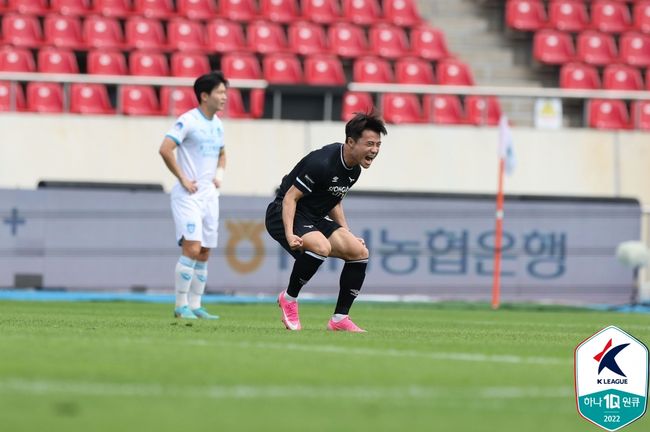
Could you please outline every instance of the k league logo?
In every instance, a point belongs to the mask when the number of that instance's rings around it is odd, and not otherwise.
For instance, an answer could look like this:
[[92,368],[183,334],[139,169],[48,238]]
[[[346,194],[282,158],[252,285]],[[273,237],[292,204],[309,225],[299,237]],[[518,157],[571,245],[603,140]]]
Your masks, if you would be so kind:
[[646,410],[648,391],[648,349],[644,344],[617,327],[611,326],[600,331],[584,341],[575,349],[575,379],[577,408],[581,416],[604,429],[612,431],[622,428],[643,416]]

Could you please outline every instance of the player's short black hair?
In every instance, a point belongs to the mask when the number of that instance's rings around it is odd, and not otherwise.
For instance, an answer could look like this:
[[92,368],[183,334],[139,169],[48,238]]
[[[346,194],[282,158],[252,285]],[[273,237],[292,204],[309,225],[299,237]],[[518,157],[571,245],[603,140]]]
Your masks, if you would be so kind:
[[226,79],[221,71],[212,71],[201,76],[196,79],[193,86],[196,97],[199,104],[201,100],[200,94],[204,92],[210,94],[214,88],[218,86],[223,83],[228,88],[228,80]]
[[355,116],[350,120],[348,122],[345,127],[346,139],[349,137],[356,141],[360,138],[364,130],[370,130],[380,134],[387,135],[387,131],[383,120],[379,114],[375,110],[365,113],[355,113]]

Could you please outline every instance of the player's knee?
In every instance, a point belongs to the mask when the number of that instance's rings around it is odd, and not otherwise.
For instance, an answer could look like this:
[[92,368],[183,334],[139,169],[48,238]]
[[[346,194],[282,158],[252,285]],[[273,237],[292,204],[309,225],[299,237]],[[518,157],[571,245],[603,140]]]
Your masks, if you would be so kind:
[[331,252],[331,245],[327,242],[319,242],[311,246],[307,249],[312,252],[325,257],[329,256]]
[[369,255],[368,249],[364,245],[359,244],[359,245],[347,251],[345,259],[349,261],[353,261],[362,260],[368,259]]
[[183,244],[183,255],[184,255],[193,260],[201,260],[201,248],[200,244],[195,244],[197,245],[191,244]]

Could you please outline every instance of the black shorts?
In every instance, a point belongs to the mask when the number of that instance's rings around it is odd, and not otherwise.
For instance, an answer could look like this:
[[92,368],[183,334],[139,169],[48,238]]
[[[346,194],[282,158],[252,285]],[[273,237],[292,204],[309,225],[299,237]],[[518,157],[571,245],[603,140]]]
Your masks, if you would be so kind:
[[[274,201],[267,208],[265,222],[266,228],[271,237],[277,241],[289,253],[296,258],[302,253],[300,250],[292,250],[287,243],[282,217],[282,204]],[[334,231],[341,227],[340,225],[327,216],[319,220],[315,220],[296,210],[293,227],[294,234],[301,237],[308,232],[317,231],[321,232],[326,238],[330,237]]]

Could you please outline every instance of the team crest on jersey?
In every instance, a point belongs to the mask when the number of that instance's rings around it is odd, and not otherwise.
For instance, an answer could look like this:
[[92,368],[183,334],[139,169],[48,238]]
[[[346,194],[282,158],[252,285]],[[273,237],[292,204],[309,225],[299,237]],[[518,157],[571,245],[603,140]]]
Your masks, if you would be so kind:
[[184,127],[183,123],[179,121],[180,122],[176,122],[174,126],[175,129],[180,130]]
[[332,182],[334,183],[338,182],[338,178],[339,177],[335,176],[332,178]]
[[196,226],[194,223],[188,223],[186,226],[187,230],[190,234],[194,233]]

